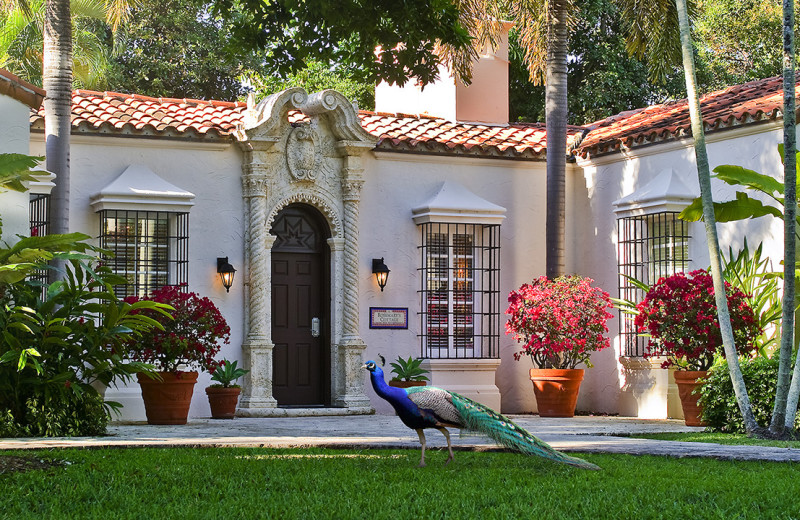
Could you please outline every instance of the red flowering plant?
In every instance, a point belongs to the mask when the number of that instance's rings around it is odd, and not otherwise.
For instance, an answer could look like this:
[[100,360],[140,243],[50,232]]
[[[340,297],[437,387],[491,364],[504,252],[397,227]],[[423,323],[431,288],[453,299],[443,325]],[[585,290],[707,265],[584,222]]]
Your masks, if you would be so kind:
[[165,286],[142,298],[132,296],[125,299],[129,304],[142,300],[147,300],[170,305],[174,310],[169,311],[172,319],[160,314],[150,313],[151,317],[163,325],[164,330],[152,329],[129,343],[129,353],[133,359],[155,365],[158,370],[166,372],[180,372],[179,367],[203,369],[214,365],[214,357],[221,349],[220,340],[224,345],[229,343],[230,329],[215,304],[208,297],[200,297],[193,292],[182,292],[178,287]]
[[522,344],[522,350],[513,355],[518,362],[524,354],[530,356],[535,366],[542,368],[573,369],[581,362],[591,367],[590,358],[592,352],[602,350],[611,344],[605,335],[608,331],[606,323],[612,316],[608,311],[612,306],[608,293],[597,287],[592,287],[593,279],[576,276],[562,276],[552,280],[543,276],[531,283],[522,285],[517,291],[511,291],[508,299],[510,304],[506,312],[510,317],[506,324],[506,333]]
[[[688,274],[678,273],[661,279],[647,292],[644,300],[637,305],[638,314],[635,319],[635,324],[640,333],[647,333],[650,337],[644,357],[666,356],[667,360],[662,365],[662,369],[674,365],[681,370],[705,371],[711,367],[717,354],[724,354],[715,300],[712,276],[705,270],[695,270]],[[753,311],[747,302],[747,296],[740,290],[725,282],[726,293],[737,352],[741,355],[753,355],[757,350],[755,341],[762,331]]]

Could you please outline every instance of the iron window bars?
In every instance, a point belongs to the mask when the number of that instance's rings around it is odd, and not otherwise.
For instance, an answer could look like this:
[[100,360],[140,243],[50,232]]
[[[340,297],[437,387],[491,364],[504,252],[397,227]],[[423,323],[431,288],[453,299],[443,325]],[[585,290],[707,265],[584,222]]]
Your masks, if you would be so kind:
[[153,211],[104,210],[100,212],[100,247],[111,252],[104,260],[113,272],[126,278],[127,284],[114,286],[118,298],[133,295],[142,297],[166,285],[186,287],[188,280],[188,213],[180,213]]
[[[660,212],[651,214],[621,218],[617,220],[618,242],[619,293],[621,299],[640,303],[644,297],[644,293],[630,282],[628,276],[651,286],[660,279],[678,272],[686,271],[689,263],[689,244],[688,223],[678,218],[678,212]],[[620,313],[620,333],[624,355],[630,357],[640,357],[644,352],[647,338],[638,336],[634,323],[634,316]]]
[[[39,194],[31,193],[29,201],[30,236],[48,236],[51,220],[51,195],[47,194]],[[46,286],[48,282],[48,270],[43,268],[34,271],[29,277],[31,280],[42,284],[42,298],[44,299],[46,292]]]
[[499,225],[439,223],[430,222],[421,224],[422,244],[420,248],[420,322],[421,354],[422,358],[462,358],[466,359],[487,358],[499,358],[500,303],[499,292]]

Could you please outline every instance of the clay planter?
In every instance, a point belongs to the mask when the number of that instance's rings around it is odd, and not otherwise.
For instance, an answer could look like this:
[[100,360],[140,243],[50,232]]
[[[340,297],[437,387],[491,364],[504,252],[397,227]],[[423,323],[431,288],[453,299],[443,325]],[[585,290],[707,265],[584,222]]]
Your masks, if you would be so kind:
[[394,380],[390,380],[388,384],[391,386],[401,388],[417,387],[422,386],[426,386],[427,382],[425,381],[408,381]]
[[241,392],[241,388],[237,387],[207,387],[205,391],[208,397],[211,410],[211,417],[214,419],[234,419],[239,396]]
[[[706,423],[702,422],[701,418],[702,408],[698,402],[699,397],[699,389],[708,371],[687,371],[677,370],[673,372],[678,391],[684,415],[685,424],[688,426],[706,426]],[[693,393],[697,389],[698,393]]]
[[148,424],[159,425],[179,425],[186,424],[194,386],[197,381],[198,374],[195,370],[188,372],[158,372],[164,381],[152,379],[141,373],[137,374],[137,378],[141,387]]
[[539,415],[543,417],[573,417],[575,412],[579,390],[584,376],[584,369],[530,369],[530,378],[533,384]]

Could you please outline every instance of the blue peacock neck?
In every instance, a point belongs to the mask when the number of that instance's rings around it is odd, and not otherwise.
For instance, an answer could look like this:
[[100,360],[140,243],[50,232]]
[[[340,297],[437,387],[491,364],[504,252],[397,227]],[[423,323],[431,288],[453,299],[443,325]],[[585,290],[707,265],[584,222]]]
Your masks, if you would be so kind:
[[376,367],[375,370],[370,372],[371,381],[373,388],[378,395],[392,404],[394,404],[400,399],[407,397],[407,394],[404,389],[389,386],[385,381],[384,374],[381,368]]

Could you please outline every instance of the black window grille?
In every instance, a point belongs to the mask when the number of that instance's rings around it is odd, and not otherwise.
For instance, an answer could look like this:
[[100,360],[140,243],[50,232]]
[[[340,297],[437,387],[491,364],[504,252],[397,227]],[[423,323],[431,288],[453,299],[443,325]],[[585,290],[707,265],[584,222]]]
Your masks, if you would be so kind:
[[[688,223],[678,218],[678,212],[660,212],[652,214],[626,217],[617,220],[618,238],[619,295],[621,299],[639,303],[644,299],[644,292],[637,287],[626,277],[630,277],[652,286],[661,278],[680,272],[686,271],[689,263],[689,244]],[[647,339],[638,335],[634,323],[634,316],[620,313],[620,333],[622,341],[622,349],[625,356],[636,357],[643,355]]]
[[186,287],[188,280],[188,213],[180,213],[149,211],[105,210],[100,212],[100,247],[112,253],[103,259],[113,272],[124,277],[128,283],[115,286],[115,292],[119,298],[132,295],[143,296],[166,285]]
[[[51,194],[30,194],[29,208],[30,236],[45,236],[49,234],[51,220],[50,207]],[[48,269],[37,269],[30,276],[31,280],[42,284],[42,297],[44,298],[48,281]]]
[[420,225],[422,233],[421,258],[420,320],[421,356],[425,358],[499,358],[500,318],[499,275],[499,248],[500,225],[440,223],[424,223]]

